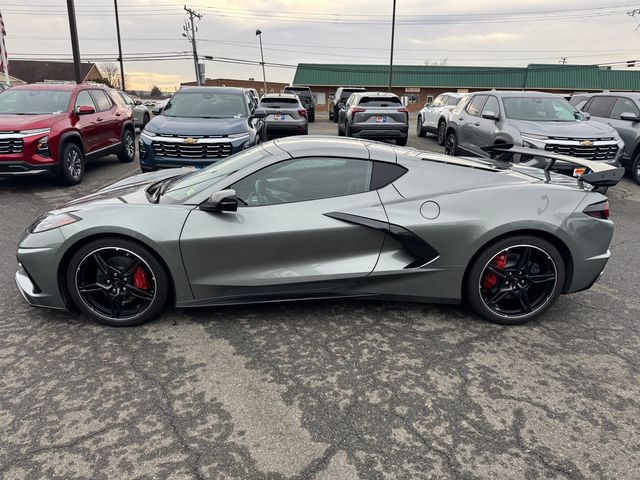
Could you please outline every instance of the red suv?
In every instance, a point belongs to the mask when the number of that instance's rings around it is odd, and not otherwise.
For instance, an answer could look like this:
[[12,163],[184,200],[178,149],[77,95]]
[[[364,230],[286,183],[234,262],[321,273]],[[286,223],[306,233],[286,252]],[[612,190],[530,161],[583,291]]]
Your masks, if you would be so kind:
[[83,178],[85,160],[116,153],[121,162],[132,162],[135,156],[135,133],[132,112],[115,91],[99,85],[83,84],[28,84],[13,87],[0,94],[0,176],[18,176],[48,174],[58,175],[65,184],[72,185],[78,184]]

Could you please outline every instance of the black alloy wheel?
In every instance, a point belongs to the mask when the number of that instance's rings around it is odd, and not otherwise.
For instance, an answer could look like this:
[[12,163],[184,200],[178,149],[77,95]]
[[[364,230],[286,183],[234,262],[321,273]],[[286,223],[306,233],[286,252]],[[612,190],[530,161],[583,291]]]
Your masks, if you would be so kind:
[[445,144],[446,138],[446,123],[443,121],[441,121],[438,126],[437,137],[438,144],[442,146]]
[[640,154],[638,154],[635,159],[633,163],[631,168],[631,172],[630,172],[633,179],[639,184],[640,184]]
[[142,323],[157,315],[166,301],[168,286],[167,276],[163,268],[151,253],[134,242],[121,239],[112,239],[105,241],[101,240],[92,242],[80,248],[72,258],[67,271],[67,285],[73,301],[82,311],[106,324],[116,326],[130,326]]
[[445,154],[451,156],[456,156],[458,152],[457,142],[457,138],[455,134],[456,133],[451,133],[446,137],[445,148]]
[[426,135],[426,130],[424,129],[422,120],[421,116],[417,116],[416,127],[416,132],[417,136],[421,137],[425,137]]
[[524,323],[538,316],[551,307],[561,292],[565,278],[564,262],[557,249],[547,241],[534,237],[518,237],[495,244],[480,255],[470,272],[467,284],[468,299],[475,310],[490,321],[503,324],[519,324]]
[[62,150],[62,155],[60,163],[60,173],[62,182],[67,185],[76,185],[80,183],[84,175],[84,157],[80,148],[75,143],[66,143]]
[[123,163],[127,163],[132,162],[135,158],[135,137],[134,133],[130,129],[126,129],[123,134],[122,143],[122,149],[117,155],[119,160]]

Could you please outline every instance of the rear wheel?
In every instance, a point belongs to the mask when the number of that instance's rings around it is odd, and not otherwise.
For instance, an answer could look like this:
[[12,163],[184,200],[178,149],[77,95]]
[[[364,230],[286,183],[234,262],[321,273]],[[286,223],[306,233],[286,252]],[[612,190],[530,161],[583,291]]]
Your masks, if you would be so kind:
[[407,143],[407,137],[396,138],[396,145],[401,146],[405,146]]
[[446,123],[442,120],[438,125],[437,140],[439,145],[443,146],[445,144],[446,138]]
[[338,130],[338,136],[345,136],[345,133],[342,128],[342,125],[338,122],[337,128]]
[[426,131],[423,126],[422,118],[418,115],[416,126],[416,132],[417,136],[421,137],[425,137],[426,135]]
[[135,135],[129,128],[124,131],[122,142],[122,149],[117,155],[119,160],[124,163],[129,163],[135,159]]
[[488,247],[476,258],[467,276],[466,289],[468,301],[475,311],[489,321],[500,324],[513,325],[525,323],[542,314],[552,307],[560,294],[565,280],[565,266],[561,255],[550,242],[534,236],[515,236],[495,242]]
[[346,137],[351,137],[352,135],[351,129],[348,123],[349,122],[345,122],[344,132]]
[[141,129],[144,130],[144,129],[149,122],[150,120],[150,115],[147,113],[145,113],[143,117],[143,120]]
[[639,184],[640,184],[640,154],[638,154],[635,159],[633,163],[631,168],[631,172],[630,172],[633,179]]
[[310,112],[308,116],[308,120],[310,123],[314,123],[315,121],[315,112]]
[[338,123],[339,119],[339,113],[338,115],[339,110],[334,108],[333,113],[333,121],[336,123]]
[[457,138],[455,133],[451,132],[446,136],[445,149],[445,155],[456,156],[458,153],[458,149]]
[[105,324],[115,326],[131,326],[141,324],[155,317],[162,309],[166,301],[168,289],[168,279],[163,267],[147,249],[137,243],[125,239],[115,238],[106,238],[91,242],[79,248],[71,259],[66,274],[67,288],[76,306],[84,313]]
[[68,143],[63,146],[60,162],[60,173],[62,182],[67,185],[76,185],[80,183],[84,175],[84,158],[81,150],[75,143]]

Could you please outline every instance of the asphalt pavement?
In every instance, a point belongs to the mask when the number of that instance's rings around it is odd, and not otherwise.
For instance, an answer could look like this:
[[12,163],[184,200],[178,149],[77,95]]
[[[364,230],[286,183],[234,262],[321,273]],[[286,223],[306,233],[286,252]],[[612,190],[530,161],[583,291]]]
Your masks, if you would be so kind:
[[[0,180],[0,479],[416,479],[429,478],[536,479],[559,478],[636,479],[640,477],[640,314],[639,293],[640,187],[626,178],[609,193],[616,230],[611,248],[613,255],[600,281],[589,291],[562,297],[542,319],[520,327],[502,327],[481,321],[465,307],[386,302],[344,301],[305,302],[167,311],[159,320],[138,328],[103,327],[77,314],[29,308],[13,285],[17,237],[38,214],[138,171],[138,164],[120,164],[114,156],[89,164],[83,184],[65,189],[49,179]],[[412,128],[409,146],[440,152],[433,138],[416,138]],[[336,125],[325,120],[311,125],[311,133],[336,134]]]

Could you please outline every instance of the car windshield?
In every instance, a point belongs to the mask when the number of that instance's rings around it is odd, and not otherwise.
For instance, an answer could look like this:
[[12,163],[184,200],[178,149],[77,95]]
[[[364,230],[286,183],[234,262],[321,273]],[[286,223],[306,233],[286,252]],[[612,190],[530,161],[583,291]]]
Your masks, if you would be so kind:
[[201,170],[182,177],[171,185],[162,196],[161,202],[177,204],[186,202],[193,197],[228,176],[258,161],[271,156],[262,146],[257,146],[238,153]]
[[243,95],[234,93],[206,92],[185,92],[177,92],[167,104],[162,114],[171,117],[202,118],[243,118],[247,117],[247,112]]
[[399,98],[394,96],[386,96],[388,97],[379,96],[377,97],[362,97],[359,102],[359,106],[360,105],[371,107],[390,107],[397,106],[402,104]]
[[577,110],[567,101],[561,98],[545,97],[512,97],[503,99],[506,117],[514,120],[535,121],[559,121],[563,122],[576,121]]
[[7,89],[0,97],[0,114],[36,115],[39,114],[55,114],[67,111],[71,96],[71,91],[65,90],[33,89]]

